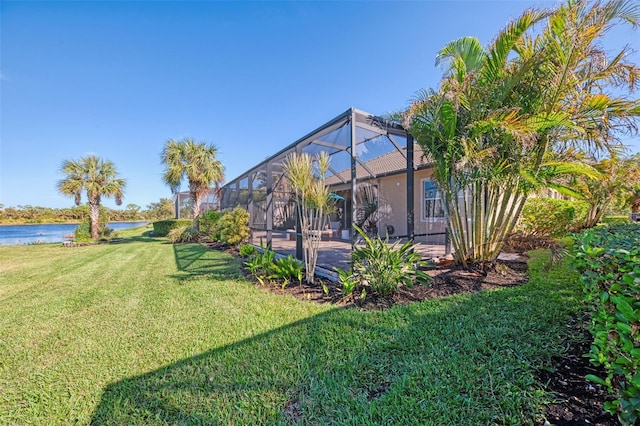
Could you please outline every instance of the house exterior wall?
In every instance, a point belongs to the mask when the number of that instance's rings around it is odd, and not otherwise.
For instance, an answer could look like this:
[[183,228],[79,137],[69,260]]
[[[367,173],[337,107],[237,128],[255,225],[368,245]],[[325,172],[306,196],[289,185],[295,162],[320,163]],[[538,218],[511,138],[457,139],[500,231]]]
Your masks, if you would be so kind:
[[[378,231],[381,236],[385,236],[389,227],[393,227],[393,233],[389,233],[390,237],[407,235],[406,174],[400,174],[376,179],[379,190],[378,223]],[[433,169],[422,169],[414,172],[414,203],[415,207],[414,218],[414,231],[417,236],[416,241],[438,244],[444,244],[444,236],[420,236],[420,234],[435,233],[445,233],[445,219],[424,219],[424,210],[423,181],[431,179]]]
[[382,178],[378,180],[379,191],[378,226],[379,235],[385,237],[388,227],[393,227],[393,233],[389,232],[389,237],[407,235],[407,216],[406,193],[406,174],[400,174]]

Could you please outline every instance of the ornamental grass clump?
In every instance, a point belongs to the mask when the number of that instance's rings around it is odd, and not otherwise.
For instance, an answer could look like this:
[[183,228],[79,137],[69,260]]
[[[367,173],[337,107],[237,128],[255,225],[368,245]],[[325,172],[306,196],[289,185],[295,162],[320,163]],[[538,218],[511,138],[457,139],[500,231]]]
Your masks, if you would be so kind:
[[201,236],[200,232],[196,228],[192,226],[184,226],[180,227],[171,229],[167,235],[168,238],[171,243],[191,243],[200,241]]
[[613,415],[617,415],[623,425],[637,424],[640,419],[640,225],[627,224],[593,228],[575,237],[578,248],[575,260],[575,266],[581,274],[581,280],[591,315],[590,331],[594,339],[590,353],[586,355],[592,364],[603,366],[606,373],[605,378],[588,374],[587,379],[604,386],[615,395],[615,400],[604,402],[604,409]]

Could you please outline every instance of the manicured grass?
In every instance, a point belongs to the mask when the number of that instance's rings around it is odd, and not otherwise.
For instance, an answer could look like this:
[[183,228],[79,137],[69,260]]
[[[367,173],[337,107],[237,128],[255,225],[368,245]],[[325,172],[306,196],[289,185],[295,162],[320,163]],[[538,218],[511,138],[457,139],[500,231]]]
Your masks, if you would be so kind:
[[379,312],[362,312],[299,301],[262,290],[240,278],[237,260],[194,244],[171,246],[163,240],[137,236],[119,243],[66,249],[56,245],[0,247],[0,424],[30,423],[161,424],[255,424],[274,423],[329,424],[524,424],[533,422],[545,397],[533,379],[533,370],[548,364],[548,357],[560,351],[560,337],[568,332],[565,319],[580,308],[580,292],[575,275],[562,265],[544,274],[540,272],[549,254],[534,252],[531,282],[525,286],[398,307]]

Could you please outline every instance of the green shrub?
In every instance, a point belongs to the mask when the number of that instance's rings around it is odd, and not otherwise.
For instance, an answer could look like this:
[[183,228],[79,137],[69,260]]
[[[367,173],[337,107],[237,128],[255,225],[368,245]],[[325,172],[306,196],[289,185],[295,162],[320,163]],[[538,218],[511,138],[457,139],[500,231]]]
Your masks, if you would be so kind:
[[344,294],[352,293],[357,283],[373,292],[385,297],[397,292],[400,285],[412,286],[415,281],[427,285],[432,278],[418,268],[427,265],[418,253],[413,250],[415,245],[408,242],[399,246],[397,242],[390,245],[387,238],[383,240],[378,235],[375,239],[368,237],[360,227],[353,226],[365,241],[365,246],[357,248],[351,252],[352,273],[348,274],[336,267],[341,280]]
[[629,216],[606,216],[602,218],[602,222],[608,225],[628,224],[630,221]]
[[249,213],[240,207],[237,207],[229,212],[225,212],[219,220],[220,236],[220,240],[225,243],[232,245],[238,245],[247,240],[250,235],[249,224]]
[[525,203],[515,231],[526,236],[545,237],[556,237],[561,236],[572,230],[577,230],[581,228],[586,218],[588,207],[584,202],[573,201],[544,198],[529,198]]
[[171,243],[188,243],[197,242],[200,240],[201,234],[192,226],[181,226],[183,227],[175,228],[171,229],[167,235]]
[[[91,235],[91,223],[90,218],[86,218],[80,223],[74,232],[74,238],[76,242],[89,242],[93,241]],[[112,229],[107,226],[103,223],[99,223],[98,226],[99,227],[98,231],[99,239],[107,238],[113,233]]]
[[199,228],[201,233],[216,241],[220,240],[219,223],[220,218],[222,217],[222,213],[214,210],[208,210],[202,213],[198,219]]
[[253,245],[249,244],[245,244],[241,246],[240,245],[239,252],[240,256],[244,258],[248,258],[255,255],[257,251],[255,247]]
[[587,378],[608,388],[617,398],[613,401],[603,403],[605,410],[613,414],[617,414],[622,424],[635,424],[640,418],[640,224],[626,224],[594,228],[586,231],[575,237],[578,248],[575,260],[575,266],[581,274],[581,279],[591,315],[590,331],[594,339],[590,352],[587,356],[593,364],[603,366],[607,374],[604,378],[588,374]]
[[302,262],[290,255],[284,257],[275,259],[271,265],[269,278],[283,281],[282,287],[284,288],[289,282],[290,280],[294,279],[301,283],[303,278],[304,267]]
[[164,220],[153,222],[153,228],[154,236],[162,237],[167,236],[169,232],[173,229],[192,225],[193,221],[189,219],[167,219],[169,220]]
[[584,228],[586,222],[587,216],[589,209],[589,204],[584,201],[577,200],[575,201],[570,201],[574,208],[574,218],[570,224],[567,231],[572,232],[578,232]]
[[87,242],[92,241],[90,229],[91,227],[90,223],[90,219],[84,219],[78,226],[74,232],[75,237],[75,241],[80,242]]

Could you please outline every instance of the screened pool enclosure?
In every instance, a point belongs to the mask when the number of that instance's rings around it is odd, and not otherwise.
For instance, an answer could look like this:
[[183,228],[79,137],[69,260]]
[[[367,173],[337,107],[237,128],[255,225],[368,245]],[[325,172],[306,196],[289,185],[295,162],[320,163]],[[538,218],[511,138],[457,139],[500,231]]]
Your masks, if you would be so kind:
[[414,240],[426,257],[438,256],[449,252],[445,217],[435,183],[431,179],[432,170],[429,163],[412,137],[397,123],[352,108],[283,149],[225,185],[221,193],[221,210],[227,210],[239,206],[250,212],[251,243],[267,246],[280,253],[302,256],[301,234],[297,230],[296,207],[282,167],[283,161],[294,152],[314,155],[324,151],[330,156],[330,166],[325,181],[330,190],[334,205],[326,218],[326,226],[322,229],[318,265],[327,268],[335,266],[348,267],[350,249],[359,243],[359,238],[352,225],[357,225],[370,235],[388,236],[390,240]]

